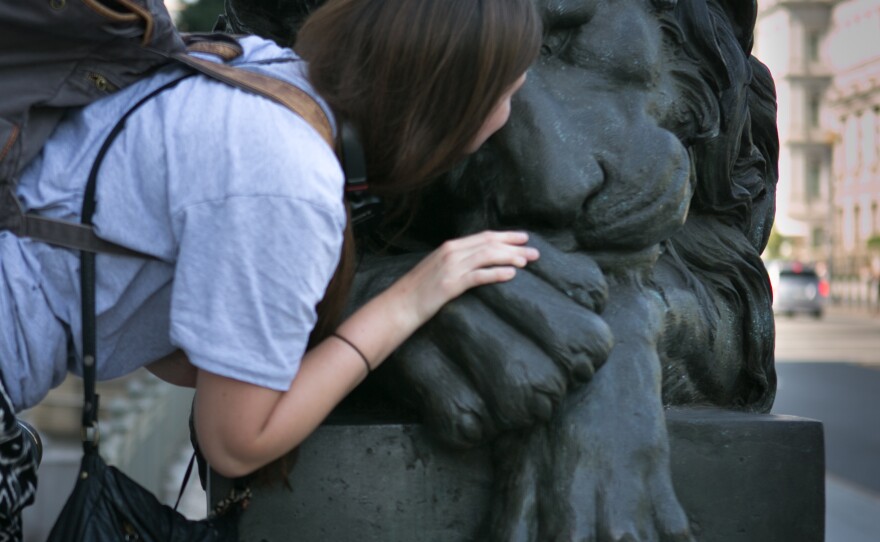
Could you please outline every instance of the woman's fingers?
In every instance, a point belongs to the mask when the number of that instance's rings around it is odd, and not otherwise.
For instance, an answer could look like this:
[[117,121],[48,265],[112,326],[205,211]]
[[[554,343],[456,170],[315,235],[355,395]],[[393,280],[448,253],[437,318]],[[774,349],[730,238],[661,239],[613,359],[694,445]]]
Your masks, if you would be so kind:
[[[523,232],[505,232],[487,231],[480,233],[448,241],[439,247],[436,252],[439,258],[445,263],[452,265],[460,263],[474,267],[496,264],[513,264],[512,258],[519,256],[526,261],[520,261],[522,266],[538,257],[537,249],[525,246],[529,236]],[[475,262],[467,260],[474,256],[478,258]]]
[[499,231],[487,230],[482,232],[447,241],[443,246],[448,246],[456,250],[466,249],[472,247],[484,245],[494,242],[515,245],[524,245],[529,239],[528,233],[520,231]]
[[540,258],[537,249],[523,245],[528,239],[528,235],[522,232],[498,232],[488,231],[445,243],[438,252],[441,263],[441,271],[450,296],[454,297],[475,286],[510,280],[515,276],[515,268],[523,268],[530,262]]
[[465,290],[478,286],[512,280],[516,274],[516,268],[508,266],[506,267],[497,267],[477,269],[469,273],[465,280]]
[[441,258],[447,265],[459,267],[464,273],[484,267],[499,266],[508,266],[523,267],[529,262],[538,259],[539,253],[536,248],[523,245],[528,241],[528,235],[523,232],[500,232],[488,231],[447,242],[439,249]]
[[473,287],[512,279],[516,268],[525,266],[539,257],[537,249],[524,245],[528,240],[528,233],[515,231],[487,231],[446,242],[429,255],[399,281],[396,290],[411,300],[410,306],[418,321],[422,323],[432,316],[446,303]]
[[464,268],[471,269],[501,265],[511,265],[517,267],[525,267],[526,264],[537,259],[539,255],[538,251],[532,247],[528,247],[508,245],[489,245],[482,248],[478,248],[468,253],[461,255],[461,264]]

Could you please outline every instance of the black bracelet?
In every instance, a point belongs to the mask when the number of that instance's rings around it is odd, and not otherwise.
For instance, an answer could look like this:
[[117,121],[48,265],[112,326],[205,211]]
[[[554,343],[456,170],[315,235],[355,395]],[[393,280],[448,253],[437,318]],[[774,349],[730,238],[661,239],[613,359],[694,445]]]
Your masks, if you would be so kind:
[[372,368],[367,358],[361,350],[353,343],[349,340],[338,333],[334,331],[330,335],[342,341],[348,345],[360,356],[364,363],[366,367],[368,376],[372,372]]

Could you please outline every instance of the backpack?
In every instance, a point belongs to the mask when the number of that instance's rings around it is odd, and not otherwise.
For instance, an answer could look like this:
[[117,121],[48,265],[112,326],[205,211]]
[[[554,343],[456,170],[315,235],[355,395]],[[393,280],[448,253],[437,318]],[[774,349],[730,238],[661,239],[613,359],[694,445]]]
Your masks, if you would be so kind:
[[[129,250],[98,238],[85,215],[81,224],[51,219],[24,212],[16,194],[18,176],[26,164],[37,155],[67,108],[86,105],[147,76],[166,65],[176,63],[209,77],[278,102],[302,117],[336,150],[329,121],[321,107],[304,91],[293,85],[255,72],[205,60],[186,53],[199,52],[215,54],[229,62],[243,52],[235,39],[225,34],[183,35],[178,32],[161,0],[0,0],[0,164],[0,229],[55,245],[87,251],[132,254]],[[347,192],[366,189],[364,175],[357,174],[357,179],[347,179]],[[85,205],[94,204],[87,199],[95,187],[87,185]],[[348,162],[363,164],[361,156]]]

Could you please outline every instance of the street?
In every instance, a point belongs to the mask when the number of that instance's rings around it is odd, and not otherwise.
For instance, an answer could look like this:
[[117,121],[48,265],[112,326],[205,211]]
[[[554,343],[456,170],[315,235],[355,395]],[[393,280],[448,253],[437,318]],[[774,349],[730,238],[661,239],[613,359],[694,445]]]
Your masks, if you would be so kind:
[[793,318],[778,316],[776,322],[777,338],[776,351],[778,391],[773,413],[795,415],[820,420],[824,423],[826,451],[827,542],[877,542],[880,538],[880,419],[877,415],[880,410],[880,318],[866,310],[830,308],[822,320],[804,316]]

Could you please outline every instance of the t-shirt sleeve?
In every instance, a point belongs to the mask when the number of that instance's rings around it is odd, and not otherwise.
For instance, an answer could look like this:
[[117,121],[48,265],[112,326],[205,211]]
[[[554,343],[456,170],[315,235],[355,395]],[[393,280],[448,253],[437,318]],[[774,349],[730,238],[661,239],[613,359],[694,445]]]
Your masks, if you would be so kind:
[[287,197],[267,196],[236,197],[205,202],[187,208],[182,219],[182,234],[173,287],[171,314],[171,340],[185,351],[194,365],[209,372],[276,390],[287,390],[297,372],[310,333],[316,322],[315,306],[321,299],[338,261],[341,242],[341,232],[334,214],[310,202]]
[[[216,374],[276,390],[286,390],[297,373],[310,333],[316,322],[315,306],[321,299],[338,263],[345,219],[342,197],[342,173],[331,150],[301,118],[265,99],[209,82],[203,84],[209,100],[220,112],[206,129],[204,121],[186,137],[177,137],[170,164],[174,228],[178,248],[172,290],[170,325],[171,342],[186,352],[193,365]],[[190,159],[197,152],[200,160]]]

